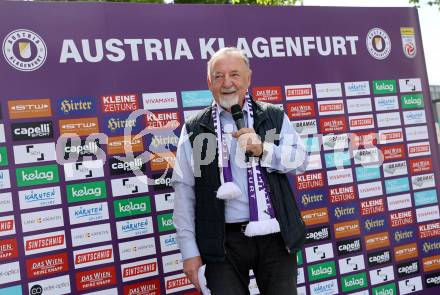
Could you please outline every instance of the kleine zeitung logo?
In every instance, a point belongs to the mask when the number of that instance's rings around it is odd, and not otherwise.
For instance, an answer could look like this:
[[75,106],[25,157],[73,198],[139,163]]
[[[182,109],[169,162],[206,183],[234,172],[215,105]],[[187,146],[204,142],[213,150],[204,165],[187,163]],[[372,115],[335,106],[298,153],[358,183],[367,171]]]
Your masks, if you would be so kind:
[[44,63],[47,57],[47,48],[43,39],[35,32],[25,29],[19,29],[11,32],[4,38],[2,47],[3,55],[7,62],[16,70],[28,72],[39,69]]

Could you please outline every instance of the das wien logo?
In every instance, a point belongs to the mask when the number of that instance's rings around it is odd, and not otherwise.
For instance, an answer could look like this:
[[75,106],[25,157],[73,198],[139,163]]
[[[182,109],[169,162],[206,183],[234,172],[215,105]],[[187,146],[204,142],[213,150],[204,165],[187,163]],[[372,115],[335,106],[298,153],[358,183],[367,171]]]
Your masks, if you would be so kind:
[[35,32],[25,29],[20,29],[10,32],[3,41],[3,47],[2,45],[3,54],[8,63],[14,68],[18,70],[27,72],[39,69],[45,62],[47,55],[47,48],[45,43],[41,37]]

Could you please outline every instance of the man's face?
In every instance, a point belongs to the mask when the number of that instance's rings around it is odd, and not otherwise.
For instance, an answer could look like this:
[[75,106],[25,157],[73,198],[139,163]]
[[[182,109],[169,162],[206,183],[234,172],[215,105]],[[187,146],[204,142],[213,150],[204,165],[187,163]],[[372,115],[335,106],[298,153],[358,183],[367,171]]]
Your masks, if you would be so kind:
[[231,105],[238,104],[243,105],[246,92],[250,84],[251,76],[251,72],[241,57],[236,54],[224,54],[214,60],[211,66],[211,72],[208,78],[208,85],[214,97],[215,101],[225,109],[230,110]]

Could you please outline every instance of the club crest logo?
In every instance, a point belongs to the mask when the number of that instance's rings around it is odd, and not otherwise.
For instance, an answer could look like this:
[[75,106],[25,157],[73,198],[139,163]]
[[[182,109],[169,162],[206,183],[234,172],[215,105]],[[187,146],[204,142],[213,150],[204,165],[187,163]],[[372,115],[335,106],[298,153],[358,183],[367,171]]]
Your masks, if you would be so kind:
[[3,54],[7,62],[14,68],[18,70],[27,72],[39,69],[45,62],[47,55],[47,48],[45,43],[39,35],[32,31],[25,29],[19,29],[9,33],[3,41],[3,47],[2,45]]
[[383,30],[379,28],[372,28],[368,33],[366,39],[366,44],[368,51],[373,58],[380,60],[382,60],[388,57],[391,51],[391,41],[387,33]]

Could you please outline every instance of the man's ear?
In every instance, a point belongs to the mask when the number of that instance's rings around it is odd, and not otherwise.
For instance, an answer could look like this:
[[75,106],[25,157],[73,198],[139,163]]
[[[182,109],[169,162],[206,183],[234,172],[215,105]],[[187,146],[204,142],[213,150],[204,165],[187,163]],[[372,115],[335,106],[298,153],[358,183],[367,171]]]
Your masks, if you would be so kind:
[[248,82],[248,83],[247,87],[248,85],[248,89],[251,83],[252,71],[252,70],[249,69]]
[[207,76],[207,80],[208,88],[211,89],[212,84],[209,73]]

